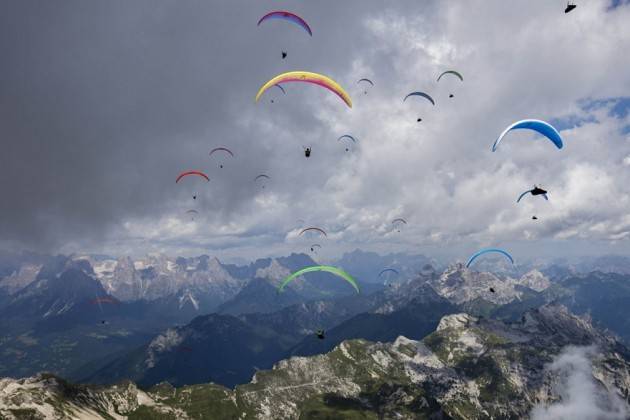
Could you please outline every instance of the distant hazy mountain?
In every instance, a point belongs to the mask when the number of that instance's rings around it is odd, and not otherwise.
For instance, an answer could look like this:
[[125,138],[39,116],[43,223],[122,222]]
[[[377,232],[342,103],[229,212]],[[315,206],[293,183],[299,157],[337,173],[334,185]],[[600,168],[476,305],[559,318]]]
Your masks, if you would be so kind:
[[[0,415],[4,418],[35,418],[46,415],[73,419],[84,418],[207,418],[218,419],[373,418],[394,419],[441,418],[445,419],[522,418],[556,412],[574,412],[587,408],[594,418],[627,418],[630,389],[630,355],[627,348],[596,330],[586,321],[570,314],[562,307],[549,306],[527,313],[520,322],[511,324],[459,314],[443,316],[436,331],[419,342],[401,336],[391,343],[375,343],[363,340],[344,341],[327,354],[308,357],[294,357],[277,363],[272,370],[259,370],[250,383],[238,386],[233,390],[212,384],[206,384],[176,388],[164,382],[144,392],[128,381],[109,387],[75,386],[49,374],[20,380],[10,379],[0,380]],[[175,337],[153,345],[155,349],[168,347]]]
[[423,255],[412,255],[400,253],[388,254],[383,256],[373,252],[367,252],[357,249],[349,253],[345,253],[334,264],[344,269],[365,283],[376,283],[383,284],[386,279],[379,277],[379,273],[385,268],[393,268],[401,274],[390,279],[395,282],[404,281],[417,276],[424,266],[428,264],[434,267],[439,267],[438,262]]

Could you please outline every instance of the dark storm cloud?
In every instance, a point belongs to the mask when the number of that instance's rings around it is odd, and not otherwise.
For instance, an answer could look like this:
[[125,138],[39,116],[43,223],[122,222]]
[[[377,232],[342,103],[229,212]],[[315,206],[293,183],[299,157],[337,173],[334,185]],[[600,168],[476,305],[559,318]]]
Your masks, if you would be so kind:
[[[350,65],[348,58],[352,49],[360,47],[354,17],[365,7],[363,3],[289,4],[284,5],[306,16],[314,29],[315,41],[289,26],[256,27],[255,22],[265,11],[278,6],[277,2],[137,1],[62,1],[56,2],[6,1],[0,19],[2,68],[0,103],[2,150],[0,157],[0,229],[3,239],[29,245],[52,247],[74,240],[99,239],[113,226],[131,217],[163,214],[179,201],[189,199],[188,187],[176,190],[174,180],[178,171],[192,167],[216,171],[206,152],[218,144],[234,148],[238,159],[224,172],[230,177],[212,185],[214,197],[204,202],[215,210],[231,211],[247,201],[252,193],[251,179],[255,172],[272,172],[280,179],[282,168],[272,169],[271,151],[243,121],[252,111],[254,94],[262,82],[294,63],[332,74]],[[287,128],[298,136],[316,124],[310,112],[285,117]],[[279,59],[280,49],[290,50],[286,63]],[[299,142],[292,147],[300,154]]]

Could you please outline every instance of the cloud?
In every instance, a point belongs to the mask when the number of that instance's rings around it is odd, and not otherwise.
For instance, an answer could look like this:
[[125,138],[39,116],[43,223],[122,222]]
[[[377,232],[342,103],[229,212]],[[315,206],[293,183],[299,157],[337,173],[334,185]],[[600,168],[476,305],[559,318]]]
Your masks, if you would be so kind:
[[[629,57],[618,52],[630,48],[630,7],[624,4],[610,10],[607,0],[591,1],[565,16],[561,4],[540,0],[510,6],[500,0],[457,3],[440,1],[383,3],[377,0],[286,5],[306,18],[313,29],[312,38],[282,21],[259,27],[254,22],[276,2],[173,3],[161,1],[87,3],[69,0],[60,5],[43,7],[35,2],[15,2],[0,19],[5,35],[0,41],[4,70],[0,85],[0,137],[3,148],[0,157],[0,232],[10,246],[51,250],[120,253],[154,251],[189,253],[209,250],[240,256],[304,250],[307,245],[291,237],[298,218],[331,232],[322,252],[330,256],[355,246],[386,251],[441,249],[452,254],[484,245],[520,244],[526,254],[542,252],[537,241],[548,241],[555,251],[559,242],[597,241],[627,250],[630,230],[625,209],[630,199],[630,175],[627,170],[630,142],[624,131],[630,120],[622,105],[630,99]],[[331,76],[349,91],[355,106],[349,110],[335,95],[314,86],[286,85],[287,95],[252,101],[261,84],[279,72],[293,69],[314,70]],[[527,133],[511,133],[496,153],[489,152],[494,139],[510,121],[529,117],[557,121],[567,145],[561,152]],[[186,168],[207,170],[212,182],[203,185],[175,184],[175,175]],[[516,205],[516,196],[536,182],[550,190],[549,203],[531,197]],[[237,155],[221,169],[208,152],[216,146],[228,146]],[[411,90],[429,91],[438,104],[401,100]],[[444,78],[437,84],[437,74],[450,67],[462,72],[465,81]],[[336,139],[347,132],[358,138],[350,153]],[[403,216],[409,223],[399,234],[391,230],[390,221]],[[376,84],[366,96],[356,80],[370,77]],[[252,180],[261,172],[271,177],[264,190]],[[193,223],[185,212],[192,208],[200,211]],[[302,146],[312,146],[312,158],[304,158]],[[282,61],[279,50],[290,52]]]
[[546,407],[538,406],[533,409],[531,415],[532,420],[600,420],[626,419],[630,413],[626,404],[618,395],[604,387],[593,378],[592,358],[596,356],[596,349],[592,347],[579,347],[569,346],[562,351],[548,367],[552,374],[560,380],[556,390],[561,400]]

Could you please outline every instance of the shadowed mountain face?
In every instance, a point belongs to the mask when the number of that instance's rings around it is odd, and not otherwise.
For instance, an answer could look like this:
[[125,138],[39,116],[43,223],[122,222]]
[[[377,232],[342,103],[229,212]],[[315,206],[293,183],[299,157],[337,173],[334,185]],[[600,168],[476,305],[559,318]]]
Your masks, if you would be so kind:
[[[589,322],[571,315],[563,307],[547,306],[525,314],[520,322],[510,324],[459,314],[443,316],[434,332],[419,341],[400,336],[390,343],[375,343],[364,340],[344,341],[325,354],[308,357],[295,357],[278,362],[271,370],[258,370],[251,382],[228,389],[212,383],[176,388],[164,382],[145,391],[128,382],[106,387],[90,387],[73,385],[48,374],[19,380],[0,380],[0,415],[7,417],[17,414],[33,418],[52,409],[70,416],[78,410],[92,418],[110,418],[116,414],[134,418],[163,418],[170,419],[196,417],[226,419],[242,417],[266,420],[304,418],[448,418],[457,419],[486,418],[529,418],[531,414],[573,410],[578,401],[588,403],[595,418],[625,419],[629,413],[630,377],[630,352],[613,338],[596,331]],[[198,322],[219,323],[212,328],[220,330],[220,326],[239,329],[232,321],[216,317]],[[153,345],[153,349],[165,348],[179,341],[176,336]],[[33,401],[28,407],[20,406],[19,401]],[[158,365],[163,362],[149,359],[146,363]],[[573,386],[576,380],[580,380],[580,388]],[[230,363],[224,358],[215,362]]]
[[456,307],[436,294],[431,288],[426,287],[424,296],[414,298],[403,307],[396,310],[382,308],[374,313],[361,313],[345,321],[326,332],[326,338],[322,341],[314,335],[307,336],[301,342],[291,349],[290,355],[303,356],[325,353],[346,339],[362,338],[371,341],[389,342],[401,335],[414,339],[421,339],[434,330],[442,317],[448,314],[456,312]]
[[143,386],[150,386],[163,381],[167,381],[176,386],[212,381],[229,387],[248,381],[257,368],[269,368],[283,352],[282,343],[277,340],[277,336],[266,331],[257,329],[231,316],[217,315],[209,315],[202,317],[198,317],[185,327],[170,329],[152,339],[150,343],[107,365],[98,371],[81,380],[92,383],[112,383],[127,379],[132,380]]
[[[434,329],[442,315],[454,312],[456,307],[436,294],[427,284],[406,292],[406,299],[393,301],[389,291],[376,293],[369,296],[350,296],[330,301],[314,301],[293,305],[272,313],[243,314],[237,318],[226,315],[211,315],[199,317],[186,326],[169,330],[152,340],[151,344],[121,357],[94,373],[81,379],[86,382],[111,383],[124,378],[131,378],[144,386],[151,385],[166,380],[177,385],[211,381],[228,386],[246,382],[257,369],[266,367],[290,355],[309,355],[328,351],[341,341],[350,338],[365,338],[384,341],[391,341],[403,333],[415,338],[422,338]],[[324,340],[319,340],[315,335],[316,330],[331,327]],[[234,343],[241,343],[238,349],[233,348]]]

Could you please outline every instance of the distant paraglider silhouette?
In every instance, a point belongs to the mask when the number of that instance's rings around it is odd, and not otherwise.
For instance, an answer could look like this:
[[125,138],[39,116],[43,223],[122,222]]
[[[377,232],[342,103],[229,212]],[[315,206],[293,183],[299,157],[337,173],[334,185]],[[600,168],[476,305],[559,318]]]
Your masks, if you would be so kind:
[[570,12],[576,8],[577,6],[578,5],[572,4],[569,2],[568,2],[564,12],[566,14]]

